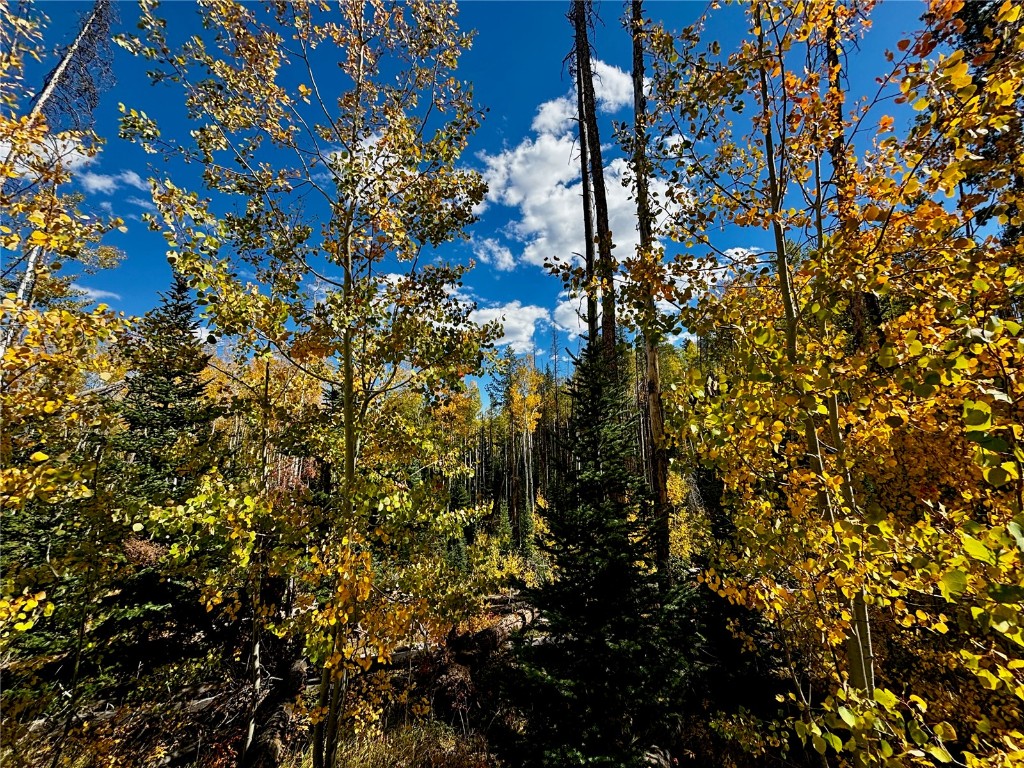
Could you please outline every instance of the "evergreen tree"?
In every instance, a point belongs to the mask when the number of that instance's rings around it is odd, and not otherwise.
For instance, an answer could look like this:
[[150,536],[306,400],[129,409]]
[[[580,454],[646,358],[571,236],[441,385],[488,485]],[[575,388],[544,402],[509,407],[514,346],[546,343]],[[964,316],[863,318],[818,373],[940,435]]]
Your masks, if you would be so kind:
[[497,519],[494,526],[494,534],[500,545],[503,553],[506,553],[512,549],[512,539],[513,531],[509,515],[509,508],[507,503],[503,501],[499,504],[499,509]]
[[[447,545],[447,560],[450,565],[463,573],[468,572],[469,567],[468,550],[468,543],[472,542],[474,533],[472,525],[464,528],[461,536],[452,538]],[[460,479],[452,485],[449,497],[449,509],[453,511],[468,508],[471,504],[469,492],[464,482]]]
[[161,295],[161,303],[143,318],[125,346],[124,355],[131,368],[120,410],[127,429],[116,440],[116,445],[125,457],[135,493],[142,499],[156,503],[172,499],[178,502],[189,497],[199,476],[208,469],[212,458],[212,425],[219,411],[206,395],[206,385],[201,376],[211,357],[196,334],[195,305],[184,277],[176,273],[171,291]]
[[669,707],[683,679],[684,660],[667,638],[677,633],[658,594],[650,532],[652,507],[643,476],[635,472],[633,436],[624,416],[628,401],[620,376],[613,372],[600,351],[590,351],[578,367],[572,391],[573,411],[570,424],[576,467],[565,467],[566,487],[557,492],[548,515],[549,545],[558,578],[530,591],[529,598],[545,618],[549,641],[523,649],[530,713],[535,763],[546,765],[606,764],[620,766],[640,764],[647,747],[664,739]]

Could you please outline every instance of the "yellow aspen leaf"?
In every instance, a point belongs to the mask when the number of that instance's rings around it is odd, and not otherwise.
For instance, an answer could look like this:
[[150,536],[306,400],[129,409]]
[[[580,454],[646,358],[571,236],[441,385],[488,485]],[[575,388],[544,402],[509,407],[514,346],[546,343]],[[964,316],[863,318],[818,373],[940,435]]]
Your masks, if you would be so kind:
[[1006,0],[1000,8],[997,17],[999,22],[1005,24],[1011,24],[1015,22],[1020,18],[1021,10],[1020,4],[1010,0]]
[[890,711],[896,706],[897,700],[896,696],[890,691],[884,688],[876,688],[872,695],[875,701],[877,702]]

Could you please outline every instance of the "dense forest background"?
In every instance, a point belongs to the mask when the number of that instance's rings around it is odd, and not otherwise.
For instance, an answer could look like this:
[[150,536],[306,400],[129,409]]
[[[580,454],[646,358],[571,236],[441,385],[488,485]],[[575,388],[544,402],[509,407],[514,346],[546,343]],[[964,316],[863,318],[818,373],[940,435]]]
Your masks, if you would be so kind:
[[[550,364],[495,348],[499,324],[478,324],[459,289],[468,267],[433,258],[438,248],[470,232],[486,185],[459,158],[483,114],[457,64],[468,43],[453,2],[204,2],[205,33],[178,42],[152,2],[140,3],[136,33],[112,35],[112,3],[96,0],[69,46],[48,48],[43,7],[0,0],[0,241],[4,298],[0,304],[0,496],[3,505],[0,653],[3,763],[36,766],[901,766],[947,764],[1000,768],[1024,764],[1024,359],[1022,201],[1024,194],[1024,17],[1012,0],[934,0],[922,9],[919,31],[876,62],[878,93],[851,96],[847,72],[875,5],[867,0],[750,0],[742,44],[727,51],[699,23],[673,34],[647,19],[640,0],[623,7],[623,32],[633,44],[634,119],[601,136],[594,91],[592,2],[572,0],[564,30],[576,97],[585,254],[552,254],[549,269],[582,301],[587,332],[576,354],[555,348]],[[93,123],[115,44],[127,49],[183,107],[193,128],[175,135],[129,104],[122,107],[121,138],[198,170],[191,178],[151,177],[149,226],[164,234],[175,280],[145,317],[127,318],[80,295],[74,275],[107,268],[120,257],[103,239],[124,222],[81,213],[71,159],[99,151]],[[625,253],[609,225],[603,152],[614,141],[628,159],[640,246]],[[721,248],[722,231],[756,231],[771,250]],[[467,377],[486,375],[486,408]],[[49,73],[31,82],[34,60]]]

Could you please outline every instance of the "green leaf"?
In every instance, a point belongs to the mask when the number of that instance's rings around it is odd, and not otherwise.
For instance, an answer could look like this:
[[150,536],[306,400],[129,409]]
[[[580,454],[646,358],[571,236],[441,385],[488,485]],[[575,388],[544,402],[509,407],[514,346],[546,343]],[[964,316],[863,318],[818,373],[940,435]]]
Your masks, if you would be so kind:
[[966,575],[963,571],[956,569],[945,574],[940,578],[939,587],[944,597],[949,599],[951,595],[958,595],[966,591],[967,585],[967,580]]
[[1012,585],[1007,585],[995,584],[988,587],[987,592],[990,597],[998,603],[1012,605],[1024,602],[1024,587]]
[[815,734],[812,738],[812,745],[816,752],[823,755],[826,751],[827,747],[826,743],[822,737]]
[[934,757],[940,762],[944,763],[948,763],[952,762],[953,758],[943,747],[936,745],[930,745],[925,747],[925,751]]
[[927,398],[934,394],[936,390],[934,386],[926,383],[921,383],[914,386],[914,394],[922,398]]
[[1020,551],[1024,551],[1024,530],[1020,524],[1015,521],[1011,521],[1007,526],[1007,530],[1014,538]]
[[991,407],[985,401],[976,401],[965,399],[963,409],[968,431],[977,430],[984,430],[991,426]]
[[837,710],[838,713],[844,722],[851,728],[855,727],[857,721],[855,716],[849,709],[844,706],[839,706]]
[[891,345],[883,345],[879,353],[877,360],[878,364],[886,368],[895,366],[898,362],[894,349]]
[[873,696],[874,700],[888,710],[892,710],[895,706],[897,702],[897,697],[889,690],[882,688],[876,688],[873,692]]
[[992,467],[985,469],[983,473],[987,481],[992,485],[997,488],[1007,483],[1010,478],[1010,473],[1000,465],[999,467]]
[[767,344],[771,336],[771,332],[769,328],[764,326],[755,327],[752,337],[754,344],[760,346]]
[[968,535],[963,535],[962,539],[965,551],[974,559],[982,561],[991,564],[995,564],[995,555],[984,543]]
[[140,532],[144,529],[144,525],[141,523],[137,522],[132,525],[132,530],[135,532]]
[[1006,441],[987,432],[977,431],[967,431],[966,438],[971,441],[980,445],[987,450],[998,453],[1009,453],[1010,447]]

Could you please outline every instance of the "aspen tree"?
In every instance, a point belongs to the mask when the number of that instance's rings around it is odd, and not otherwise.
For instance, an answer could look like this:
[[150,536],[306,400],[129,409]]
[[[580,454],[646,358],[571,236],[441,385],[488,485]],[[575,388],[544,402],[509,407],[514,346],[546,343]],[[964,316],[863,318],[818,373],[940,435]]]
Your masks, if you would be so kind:
[[[329,511],[331,537],[310,549],[314,575],[331,582],[334,596],[305,618],[305,641],[323,673],[313,738],[315,766],[334,764],[350,674],[376,657],[387,659],[421,601],[389,607],[370,558],[371,547],[393,548],[407,515],[434,515],[408,505],[438,501],[376,480],[366,450],[380,436],[368,425],[388,411],[388,401],[406,391],[441,391],[479,368],[482,346],[495,337],[495,326],[477,327],[454,290],[465,269],[451,264],[421,264],[430,249],[460,236],[484,190],[479,174],[459,167],[458,158],[480,117],[469,86],[455,77],[458,58],[471,39],[457,29],[455,3],[384,1],[345,4],[329,9],[302,2],[280,3],[264,9],[224,0],[203,8],[204,23],[219,34],[215,41],[194,37],[174,52],[152,8],[144,8],[141,37],[124,37],[121,44],[159,64],[157,77],[180,84],[196,127],[192,144],[165,141],[154,118],[125,107],[121,133],[151,150],[179,155],[202,163],[205,188],[240,200],[239,214],[217,215],[209,202],[170,179],[158,180],[153,198],[160,212],[152,221],[166,233],[170,257],[207,302],[210,321],[245,347],[272,353],[340,393],[341,479]],[[313,297],[306,289],[306,280],[316,280],[321,292]],[[241,278],[242,268],[256,272],[256,281]]]

